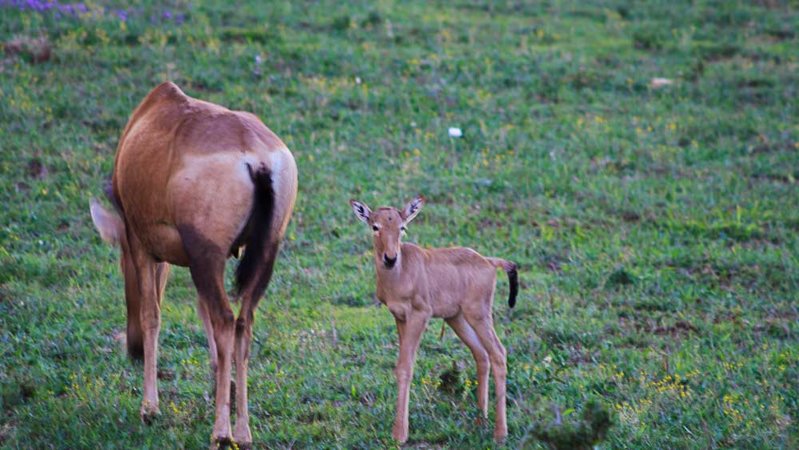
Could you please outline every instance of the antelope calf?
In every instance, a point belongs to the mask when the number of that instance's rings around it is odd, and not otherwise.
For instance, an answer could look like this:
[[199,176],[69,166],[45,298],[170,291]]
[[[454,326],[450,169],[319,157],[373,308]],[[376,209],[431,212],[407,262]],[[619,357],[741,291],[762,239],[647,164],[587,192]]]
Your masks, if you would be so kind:
[[[240,447],[252,444],[247,405],[247,371],[254,311],[270,280],[279,244],[288,224],[297,193],[297,169],[292,155],[283,142],[255,116],[188,97],[174,84],[166,82],[152,90],[132,113],[118,145],[111,183],[106,192],[115,210],[106,210],[95,200],[91,200],[91,217],[102,238],[121,247],[120,265],[124,276],[127,311],[127,345],[130,356],[144,359],[144,384],[141,417],[147,424],[159,411],[156,362],[160,320],[160,305],[171,264],[188,267],[199,296],[198,309],[208,338],[212,370],[215,374],[215,422],[212,437],[219,443],[236,442]],[[234,318],[223,280],[226,260],[231,255],[239,256],[242,246],[246,248],[236,272],[237,295],[242,300],[238,319]],[[230,390],[233,361],[236,365],[236,426],[231,435],[230,414]]]
[[472,249],[459,247],[439,249],[424,249],[412,244],[400,242],[406,226],[420,211],[426,199],[418,195],[401,210],[389,207],[382,207],[373,212],[366,204],[353,200],[349,201],[356,216],[370,227],[374,234],[374,259],[376,268],[377,298],[388,307],[395,319],[400,341],[399,355],[395,371],[398,384],[398,398],[392,436],[402,444],[408,437],[408,410],[409,390],[415,358],[422,334],[431,317],[443,318],[470,350],[477,364],[478,382],[478,405],[485,418],[488,411],[488,368],[493,368],[496,399],[495,440],[502,441],[507,435],[506,410],[506,352],[494,331],[492,313],[497,268],[507,271],[510,284],[509,306],[514,307],[518,288],[516,264],[499,258],[483,257]]

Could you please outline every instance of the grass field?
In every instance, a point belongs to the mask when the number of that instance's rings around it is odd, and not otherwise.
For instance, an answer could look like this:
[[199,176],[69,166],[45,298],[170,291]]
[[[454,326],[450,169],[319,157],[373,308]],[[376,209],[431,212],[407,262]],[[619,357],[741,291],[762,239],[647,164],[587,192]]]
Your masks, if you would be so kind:
[[[391,448],[397,346],[393,318],[375,299],[370,232],[351,215],[348,199],[398,206],[420,192],[429,200],[405,239],[427,246],[462,245],[519,263],[522,289],[516,309],[506,308],[507,280],[500,276],[494,313],[498,332],[509,352],[508,448],[566,447],[589,402],[610,411],[613,423],[601,448],[799,448],[799,411],[799,4],[795,1],[557,1],[257,2],[234,6],[221,2],[96,2],[68,5],[0,0],[0,39],[5,45],[0,72],[0,448],[207,448],[214,418],[206,343],[188,270],[173,270],[164,303],[159,366],[162,416],[150,427],[139,422],[143,367],[127,358],[118,339],[126,320],[117,250],[102,243],[89,218],[88,203],[111,173],[116,143],[130,112],[152,87],[170,78],[190,95],[258,114],[293,150],[301,174],[298,202],[273,281],[257,312],[250,372],[250,414],[256,446],[263,448]],[[450,330],[439,340],[440,320],[433,321],[422,343],[410,397],[410,448],[493,448],[491,424],[476,425],[475,370],[469,353]],[[656,90],[649,82],[658,76],[674,82]],[[458,376],[444,384],[439,377],[455,365]],[[449,138],[447,127],[462,127],[463,138]]]

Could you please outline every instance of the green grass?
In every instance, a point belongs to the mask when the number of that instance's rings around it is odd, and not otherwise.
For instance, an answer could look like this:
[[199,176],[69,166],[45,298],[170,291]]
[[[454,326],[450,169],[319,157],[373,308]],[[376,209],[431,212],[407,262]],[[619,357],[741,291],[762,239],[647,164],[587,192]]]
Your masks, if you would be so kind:
[[[500,277],[494,314],[499,335],[509,350],[508,448],[545,448],[557,412],[572,426],[589,404],[610,410],[613,423],[602,448],[799,448],[799,186],[799,5],[794,1],[555,1],[324,2],[254,2],[239,6],[198,2],[91,2],[89,13],[74,17],[0,7],[0,41],[25,43],[43,35],[51,47],[50,58],[39,58],[34,42],[5,50],[0,65],[0,444],[9,448],[198,448],[208,444],[213,420],[211,384],[205,340],[188,271],[173,270],[165,298],[159,362],[162,417],[151,427],[139,422],[143,367],[128,360],[115,337],[125,328],[123,293],[116,251],[102,243],[91,224],[87,203],[111,173],[116,142],[131,110],[152,87],[169,78],[193,96],[258,114],[293,150],[301,173],[299,198],[273,281],[257,313],[250,373],[251,425],[259,448],[377,448],[389,446],[396,390],[392,370],[397,350],[393,318],[375,301],[369,232],[351,215],[348,199],[398,206],[421,191],[430,202],[410,228],[407,239],[428,246],[462,245],[519,263],[522,288],[516,309],[506,310],[507,281]],[[410,447],[493,448],[491,425],[478,425],[471,356],[450,331],[439,341],[436,319],[422,342],[410,399]],[[435,388],[453,363],[462,368],[456,389]],[[654,76],[674,79],[671,87],[651,89]],[[448,138],[449,126],[462,127],[464,138]],[[128,7],[124,24],[113,12]]]

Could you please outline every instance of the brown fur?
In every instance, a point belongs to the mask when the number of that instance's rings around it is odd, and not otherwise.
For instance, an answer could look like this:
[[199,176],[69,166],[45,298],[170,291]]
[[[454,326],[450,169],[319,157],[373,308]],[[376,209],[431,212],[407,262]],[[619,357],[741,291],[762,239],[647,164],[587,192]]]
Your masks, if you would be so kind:
[[[219,442],[235,441],[240,445],[250,445],[252,440],[248,422],[246,375],[254,310],[267,285],[277,253],[278,246],[290,219],[297,192],[297,170],[293,157],[282,141],[255,116],[188,97],[174,84],[166,82],[152,90],[134,111],[124,130],[117,149],[110,196],[117,212],[105,210],[94,200],[91,205],[92,217],[103,239],[120,245],[128,316],[128,347],[132,356],[144,355],[144,385],[141,415],[147,423],[159,412],[156,379],[157,343],[160,327],[160,306],[170,264],[189,267],[199,298],[199,311],[208,337],[216,388],[216,419],[212,436]],[[238,253],[241,245],[247,245],[241,264],[249,264],[237,281],[242,305],[237,322],[224,288],[224,268],[227,256]],[[238,387],[236,397],[238,418],[232,434],[230,424],[230,392],[232,365],[235,360]]]
[[356,216],[374,230],[374,251],[378,299],[386,305],[395,318],[400,340],[399,356],[395,372],[398,383],[398,396],[396,414],[392,435],[401,443],[408,439],[408,398],[414,363],[421,336],[431,317],[443,318],[470,349],[477,363],[478,381],[478,406],[487,418],[489,368],[493,367],[497,404],[494,436],[497,441],[503,440],[507,434],[505,407],[506,398],[506,352],[494,331],[492,310],[497,268],[515,272],[515,264],[499,258],[487,258],[468,248],[423,249],[413,244],[401,243],[402,230],[418,213],[424,203],[424,197],[416,197],[402,211],[392,208],[380,208],[373,213],[364,203],[350,201]]

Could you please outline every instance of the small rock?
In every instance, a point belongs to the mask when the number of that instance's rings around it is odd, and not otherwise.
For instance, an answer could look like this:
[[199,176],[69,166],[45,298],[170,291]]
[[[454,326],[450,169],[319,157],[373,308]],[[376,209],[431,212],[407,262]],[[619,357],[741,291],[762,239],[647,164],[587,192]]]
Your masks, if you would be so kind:
[[674,84],[673,80],[666,78],[653,78],[650,83],[650,85],[653,89],[657,89],[665,87]]

